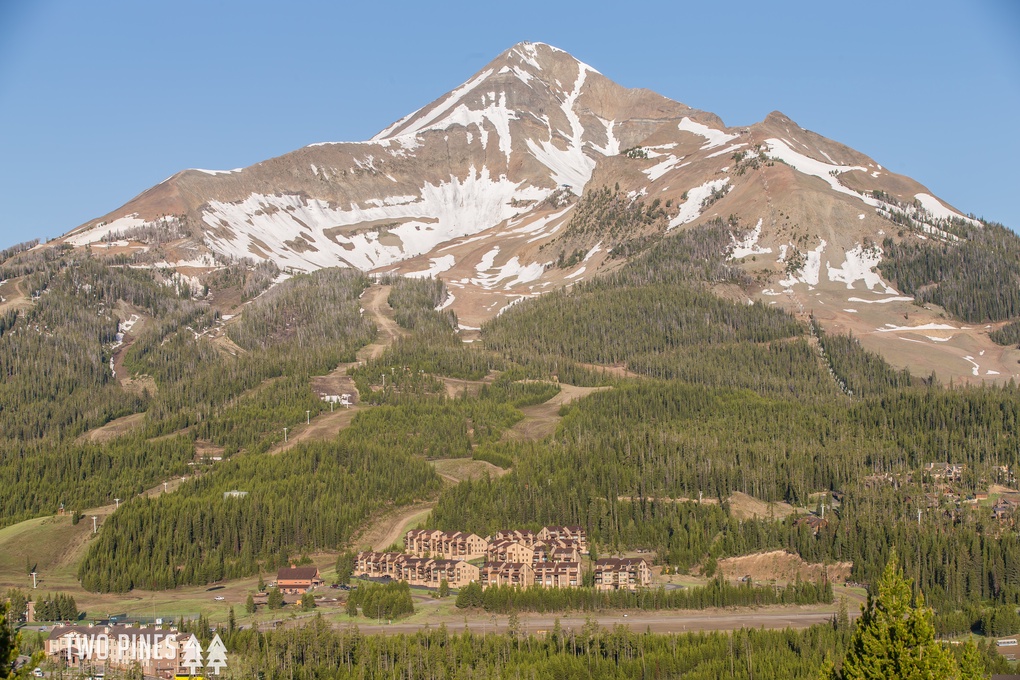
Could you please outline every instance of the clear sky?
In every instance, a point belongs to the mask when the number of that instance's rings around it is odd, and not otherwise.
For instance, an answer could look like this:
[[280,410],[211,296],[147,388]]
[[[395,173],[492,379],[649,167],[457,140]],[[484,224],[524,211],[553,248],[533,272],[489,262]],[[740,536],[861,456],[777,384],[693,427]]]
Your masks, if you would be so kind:
[[599,2],[374,2],[223,0],[0,0],[0,247],[35,237],[50,238],[114,209],[184,167],[231,170],[316,142],[362,140],[462,83],[503,50],[522,40],[546,42],[566,50],[624,86],[648,88],[691,106],[716,113],[729,125],[750,124],[779,109],[804,127],[856,148],[890,169],[911,176],[957,208],[1020,229],[1020,6],[1015,0],[804,2]]

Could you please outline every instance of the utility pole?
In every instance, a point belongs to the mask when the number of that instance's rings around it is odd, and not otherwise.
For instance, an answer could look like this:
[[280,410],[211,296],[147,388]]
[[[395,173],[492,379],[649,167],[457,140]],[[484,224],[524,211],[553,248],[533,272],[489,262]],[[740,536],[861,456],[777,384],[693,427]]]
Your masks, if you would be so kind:
[[285,444],[288,440],[287,433],[287,429],[285,426],[284,430],[285,440]]
[[168,484],[165,480],[163,483],[164,489],[164,493],[166,493],[168,489]]
[[310,424],[310,410],[306,410],[306,424]]
[[97,516],[92,516],[93,523],[94,527],[94,529],[93,533],[96,534],[97,532]]
[[119,498],[115,498],[116,508],[119,509],[119,503],[121,499]]
[[37,578],[37,573],[38,572],[34,571],[30,573],[33,579],[33,589],[36,589],[37,585],[36,576]]
[[918,524],[920,527],[921,523],[922,511],[921,509],[918,509],[917,514],[918,520]]

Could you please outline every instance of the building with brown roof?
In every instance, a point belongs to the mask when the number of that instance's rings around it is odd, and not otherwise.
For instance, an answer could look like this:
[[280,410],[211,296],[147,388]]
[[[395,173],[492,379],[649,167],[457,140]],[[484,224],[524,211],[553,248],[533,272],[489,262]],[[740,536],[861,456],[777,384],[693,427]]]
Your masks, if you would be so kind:
[[596,561],[593,569],[594,585],[597,590],[635,590],[640,587],[646,587],[650,585],[651,579],[650,569],[646,561],[640,558],[604,558]]
[[381,553],[368,551],[359,553],[355,561],[355,575],[375,578],[384,577],[406,581],[409,585],[438,588],[444,579],[451,588],[459,589],[470,583],[479,581],[479,567],[462,560],[449,560],[428,558],[390,552]]
[[485,588],[504,585],[525,588],[535,584],[535,571],[530,563],[488,562],[483,564],[480,570],[480,584]]
[[507,529],[499,531],[489,537],[489,542],[506,541],[513,541],[529,547],[534,547],[539,539],[535,532],[528,530]]
[[320,576],[319,571],[315,566],[310,567],[297,567],[283,568],[278,571],[276,586],[282,592],[286,594],[303,594],[316,587],[323,585],[323,581]]
[[547,542],[539,542],[535,545],[533,562],[536,564],[544,562],[579,562],[581,553],[579,544],[575,541],[570,539],[557,539]]
[[489,562],[524,562],[531,563],[535,561],[535,548],[513,540],[507,539],[490,542],[486,553],[486,560]]
[[581,582],[580,566],[578,562],[542,562],[534,565],[535,579],[535,584],[544,587],[569,588],[579,587]]
[[570,540],[576,542],[580,553],[588,554],[588,547],[586,530],[580,526],[575,525],[573,526],[546,526],[537,534],[538,540],[549,543],[559,540]]
[[407,532],[404,541],[406,553],[421,557],[429,557],[447,559],[471,560],[485,557],[488,540],[472,533],[458,532],[446,532],[435,530],[412,530]]

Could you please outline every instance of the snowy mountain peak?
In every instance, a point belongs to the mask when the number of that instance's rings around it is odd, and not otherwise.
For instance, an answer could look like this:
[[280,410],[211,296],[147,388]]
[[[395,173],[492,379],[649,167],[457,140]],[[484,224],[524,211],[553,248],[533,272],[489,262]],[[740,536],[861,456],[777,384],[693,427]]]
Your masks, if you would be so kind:
[[[74,247],[92,246],[130,257],[136,266],[175,266],[181,275],[196,277],[233,259],[270,260],[289,273],[337,266],[421,276],[442,275],[454,296],[448,303],[465,323],[476,326],[513,302],[589,278],[670,233],[712,223],[732,230],[729,256],[762,283],[761,299],[775,305],[804,294],[798,303],[810,308],[858,309],[846,290],[891,291],[875,270],[885,237],[905,238],[904,224],[912,224],[918,239],[953,240],[952,222],[966,219],[911,179],[894,174],[861,153],[802,128],[778,110],[756,125],[729,128],[717,117],[646,90],[624,88],[564,51],[545,44],[523,42],[509,48],[460,85],[364,142],[315,144],[243,169],[228,171],[190,170],[178,173],[109,214],[69,233],[62,241]],[[836,295],[825,303],[818,295]]]

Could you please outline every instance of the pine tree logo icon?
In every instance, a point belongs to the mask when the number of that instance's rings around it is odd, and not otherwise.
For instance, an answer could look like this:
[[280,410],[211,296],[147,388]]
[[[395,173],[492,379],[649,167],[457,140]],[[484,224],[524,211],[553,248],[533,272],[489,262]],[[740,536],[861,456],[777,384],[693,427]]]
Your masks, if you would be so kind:
[[181,666],[189,670],[190,675],[196,675],[203,665],[202,652],[201,646],[194,634],[184,644],[183,649]]
[[218,635],[214,636],[207,649],[207,667],[213,670],[214,675],[219,675],[221,669],[226,667],[227,663],[226,654],[226,647]]

